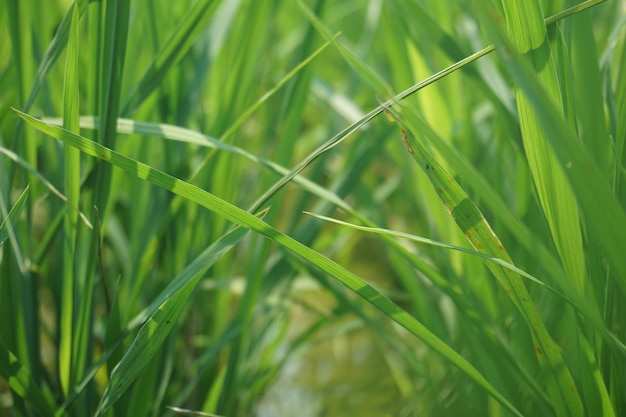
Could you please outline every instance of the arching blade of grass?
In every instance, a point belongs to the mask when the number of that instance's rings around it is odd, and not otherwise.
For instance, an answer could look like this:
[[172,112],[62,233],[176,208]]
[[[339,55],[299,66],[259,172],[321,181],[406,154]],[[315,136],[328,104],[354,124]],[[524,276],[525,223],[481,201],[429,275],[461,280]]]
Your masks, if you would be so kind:
[[487,381],[475,367],[405,311],[360,278],[319,253],[287,236],[251,214],[203,190],[144,164],[126,157],[99,144],[55,126],[48,125],[33,117],[15,110],[17,114],[40,131],[71,146],[75,146],[83,152],[108,162],[130,174],[177,194],[210,210],[228,220],[265,236],[328,274],[380,310],[387,316],[427,344],[468,375],[505,407],[515,415],[521,416],[520,412],[502,396],[500,392]]
[[[468,64],[492,51],[486,48],[450,66],[428,78],[408,88],[380,105],[372,110],[356,122],[347,127],[317,148],[268,189],[252,206],[249,211],[253,212],[257,210],[280,189],[302,171],[316,159],[326,152],[339,144],[353,133],[373,119],[394,103],[402,100],[408,97],[424,87]],[[331,42],[335,39],[331,36]]]
[[[366,124],[393,104],[401,101],[423,88],[486,55],[494,51],[495,47],[491,45],[457,62],[408,88],[380,105],[368,113],[359,120],[346,128],[330,139],[316,149],[268,189],[251,207],[249,211],[253,212],[257,210],[282,187],[321,155],[339,144],[351,134]],[[296,2],[303,12],[316,26],[323,36],[340,50],[349,63],[364,71],[368,79],[375,85],[381,86],[385,83],[374,80],[381,80],[364,63],[348,49],[339,46],[336,36],[324,25],[302,1],[298,0]],[[566,10],[545,20],[545,24],[551,24],[574,13],[584,10],[607,0],[589,0],[581,4]]]
[[374,227],[362,226],[321,215],[313,213],[305,212],[317,218],[349,227],[354,229],[389,237],[403,238],[416,242],[438,247],[462,252],[485,259],[486,261],[495,263],[511,271],[552,292],[571,305],[579,312],[587,317],[606,338],[607,342],[612,346],[619,355],[626,357],[626,346],[616,337],[607,330],[602,320],[602,318],[591,304],[577,293],[573,293],[571,298],[541,281],[541,280],[501,258],[482,252],[469,249],[464,247],[442,242],[427,238],[397,231]]
[[[566,415],[576,416],[582,414],[582,403],[572,376],[565,363],[558,347],[549,334],[519,275],[491,262],[486,262],[488,267],[509,296],[526,321],[535,344],[536,359],[546,368],[546,376],[555,409],[566,412]],[[409,154],[425,172],[449,213],[475,249],[503,260],[510,264],[514,263],[480,211],[456,182],[411,133],[407,134],[403,131],[403,142]],[[401,120],[399,115],[391,109],[397,120]]]
[[468,249],[464,247],[442,242],[427,238],[406,233],[380,228],[361,226],[314,213],[304,212],[319,219],[349,227],[354,229],[376,234],[404,238],[416,242],[446,249],[458,251],[482,258],[487,261],[492,262],[520,275],[536,284],[549,290],[556,294],[564,300],[569,302],[566,296],[555,289],[544,283],[535,277],[520,269],[505,260],[489,254],[474,250]]

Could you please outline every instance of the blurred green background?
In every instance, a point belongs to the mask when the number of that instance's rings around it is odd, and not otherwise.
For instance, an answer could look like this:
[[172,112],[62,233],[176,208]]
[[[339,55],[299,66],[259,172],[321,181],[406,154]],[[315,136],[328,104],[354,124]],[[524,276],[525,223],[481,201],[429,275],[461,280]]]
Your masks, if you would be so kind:
[[[5,0],[0,7],[0,313],[0,416],[65,415],[163,416],[190,410],[223,416],[554,416],[618,416],[626,414],[624,306],[626,265],[621,258],[626,240],[625,140],[626,136],[625,1],[591,1],[546,28],[542,20],[578,4],[572,1],[310,0],[53,1]],[[135,164],[125,172],[69,146],[62,130],[41,133],[19,117],[13,108],[65,129],[179,179],[158,187]],[[232,219],[198,204],[211,198],[192,189],[193,198],[178,195],[183,180],[253,214],[266,207],[266,229],[219,240],[233,228]],[[460,66],[370,120],[366,115],[397,94],[494,43],[497,51]],[[456,245],[452,248],[390,234],[374,234],[321,220],[304,211]],[[305,256],[275,230],[326,256],[372,286],[372,293],[345,271],[330,272],[310,251]],[[267,199],[258,200],[286,171],[311,158],[303,172]],[[475,234],[458,219],[477,212]],[[218,241],[233,246],[229,252],[207,249]],[[498,258],[505,267],[476,255],[473,250]],[[323,153],[315,150],[326,143],[336,145]],[[198,264],[204,252],[216,257]]]

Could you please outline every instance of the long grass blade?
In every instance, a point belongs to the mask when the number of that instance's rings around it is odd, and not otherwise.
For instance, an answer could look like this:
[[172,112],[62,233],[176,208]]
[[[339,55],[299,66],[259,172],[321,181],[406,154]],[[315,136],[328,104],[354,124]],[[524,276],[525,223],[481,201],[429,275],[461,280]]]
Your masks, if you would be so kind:
[[[78,218],[77,211],[70,208],[79,206],[80,180],[80,151],[67,145],[64,150],[65,184],[65,192],[67,198],[64,223],[64,260],[62,291],[62,296],[65,301],[61,305],[60,321],[59,360],[59,377],[63,391],[66,396],[82,375],[81,359],[85,359],[85,346],[80,346],[75,338],[79,333],[75,327],[75,292],[75,254],[77,234]],[[66,60],[64,94],[64,111],[63,128],[76,133],[80,133],[79,120],[78,63],[79,51],[79,9],[76,2],[72,8],[72,14]]]

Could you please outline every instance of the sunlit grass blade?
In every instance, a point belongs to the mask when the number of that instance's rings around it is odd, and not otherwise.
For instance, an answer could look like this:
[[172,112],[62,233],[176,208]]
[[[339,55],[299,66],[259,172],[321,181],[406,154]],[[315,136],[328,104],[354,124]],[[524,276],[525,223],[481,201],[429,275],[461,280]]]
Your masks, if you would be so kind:
[[[446,208],[468,240],[476,250],[504,260],[512,265],[510,257],[500,241],[482,214],[463,190],[417,139],[410,133],[403,132],[403,142],[409,154],[425,172]],[[519,275],[488,261],[487,266],[511,299],[526,321],[534,341],[537,360],[547,367],[546,374],[548,386],[555,387],[558,391],[553,400],[557,409],[569,409],[562,403],[571,401],[571,406],[581,408],[581,401],[571,374],[560,353],[560,349],[549,334],[530,296]],[[397,120],[401,120],[398,114],[393,109]]]
[[[290,170],[268,159],[254,154],[239,147],[195,131],[177,126],[159,123],[139,122],[128,119],[118,119],[117,130],[119,134],[140,134],[156,138],[160,138],[207,147],[241,156],[253,162],[257,163],[278,174],[286,176]],[[353,211],[340,197],[303,176],[297,175],[291,179],[292,181],[311,193],[320,197],[348,211]],[[99,122],[98,117],[84,116],[80,118],[80,128],[96,130]],[[43,121],[51,124],[60,125],[61,119],[50,118]]]
[[28,115],[15,110],[17,114],[38,130],[69,145],[77,147],[83,152],[108,162],[130,174],[177,194],[206,208],[232,222],[261,234],[272,240],[328,274],[380,310],[387,316],[431,347],[464,372],[517,417],[522,415],[501,393],[486,380],[474,366],[405,311],[363,280],[319,253],[287,236],[251,214],[205,191],[137,161],[128,158],[99,144],[60,128],[46,124]]
[[507,269],[512,272],[514,272],[538,285],[547,289],[558,295],[565,301],[569,301],[566,296],[555,289],[544,283],[535,277],[520,269],[505,260],[486,253],[470,249],[460,246],[406,233],[381,228],[362,226],[343,221],[326,216],[321,215],[314,213],[304,212],[319,219],[349,227],[354,229],[377,234],[403,238],[416,242],[437,247],[458,251],[476,256],[499,265]]

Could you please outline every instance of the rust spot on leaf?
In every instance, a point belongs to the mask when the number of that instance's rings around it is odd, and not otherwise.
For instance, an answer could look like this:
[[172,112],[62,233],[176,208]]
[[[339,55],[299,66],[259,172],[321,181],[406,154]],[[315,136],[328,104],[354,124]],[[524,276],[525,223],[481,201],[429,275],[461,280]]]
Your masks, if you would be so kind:
[[537,355],[542,355],[542,352],[540,347],[539,346],[535,346],[535,348]]
[[[409,153],[413,155],[414,154],[414,150],[412,148],[409,144],[407,138],[406,132],[403,130],[401,130],[402,140],[405,147]],[[428,165],[427,166],[428,168]]]

